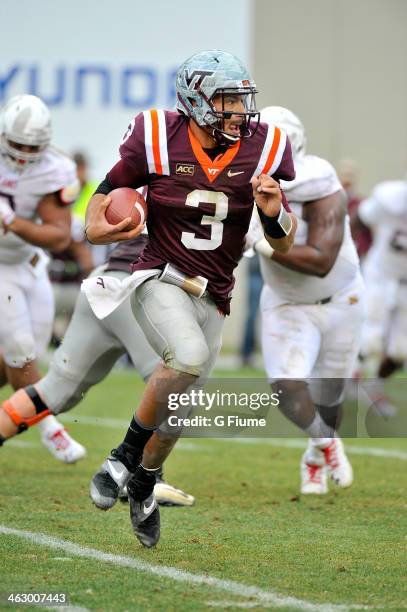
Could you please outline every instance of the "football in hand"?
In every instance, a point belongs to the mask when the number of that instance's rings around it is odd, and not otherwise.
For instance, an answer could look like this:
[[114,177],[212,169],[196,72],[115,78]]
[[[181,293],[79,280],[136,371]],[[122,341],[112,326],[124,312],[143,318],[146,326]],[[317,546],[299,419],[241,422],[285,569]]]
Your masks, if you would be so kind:
[[117,224],[127,217],[131,218],[130,224],[126,227],[124,231],[134,229],[140,224],[144,224],[147,217],[147,205],[143,196],[137,191],[131,188],[116,188],[108,194],[112,199],[106,210],[105,215],[108,222],[113,225]]

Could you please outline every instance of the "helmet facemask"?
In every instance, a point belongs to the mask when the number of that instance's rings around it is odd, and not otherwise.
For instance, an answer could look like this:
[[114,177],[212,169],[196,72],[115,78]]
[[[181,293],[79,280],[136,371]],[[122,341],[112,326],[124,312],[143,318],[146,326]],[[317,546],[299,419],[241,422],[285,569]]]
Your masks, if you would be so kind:
[[4,160],[8,167],[13,170],[19,172],[23,171],[32,165],[40,161],[46,148],[47,148],[48,144],[42,145],[30,145],[35,150],[29,151],[24,151],[19,148],[18,145],[26,143],[18,143],[8,139],[4,133],[0,137],[0,149]]
[[[260,119],[260,112],[257,111],[255,97],[257,90],[249,86],[240,88],[221,88],[216,90],[210,100],[206,98],[205,93],[201,91],[200,93],[209,107],[209,109],[204,116],[205,128],[214,138],[218,144],[233,144],[242,138],[246,138],[250,137],[256,132]],[[240,112],[233,110],[226,110],[227,104],[227,98],[231,96],[234,97],[239,97],[243,104],[244,111]],[[233,135],[226,131],[225,126],[225,122],[233,117],[241,120],[239,127],[239,134]],[[221,98],[220,110],[216,109],[214,102],[216,98]]]

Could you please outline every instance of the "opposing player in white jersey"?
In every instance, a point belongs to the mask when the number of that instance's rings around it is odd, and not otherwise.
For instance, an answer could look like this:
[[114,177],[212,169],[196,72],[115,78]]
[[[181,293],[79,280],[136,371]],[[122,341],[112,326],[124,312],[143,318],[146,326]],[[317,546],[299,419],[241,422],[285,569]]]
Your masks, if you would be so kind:
[[371,229],[373,236],[373,244],[364,261],[363,272],[366,285],[367,317],[363,330],[362,337],[360,370],[362,374],[368,375],[377,374],[378,378],[375,382],[370,400],[382,416],[393,416],[397,409],[389,402],[384,393],[384,380],[403,366],[407,359],[407,180],[381,182],[373,190],[370,197],[361,202],[356,214],[356,218],[352,218],[352,224],[360,221]]
[[261,112],[261,119],[277,125],[288,133],[292,147],[296,172],[296,179],[290,183],[282,181],[282,187],[291,207],[298,219],[298,228],[294,244],[289,254],[275,253],[256,232],[256,223],[253,219],[249,236],[259,254],[264,284],[261,299],[262,329],[262,347],[267,375],[280,392],[280,410],[311,436],[307,449],[301,461],[301,493],[327,493],[327,472],[339,486],[346,487],[352,483],[352,469],[345,454],[341,440],[334,433],[339,419],[345,379],[351,375],[357,355],[363,315],[363,282],[360,274],[358,257],[351,237],[343,192],[334,169],[326,160],[305,153],[305,133],[302,123],[292,112],[280,107],[268,107]]
[[[13,97],[5,106],[1,114],[0,159],[0,386],[8,383],[15,389],[37,382],[40,376],[35,359],[46,349],[50,339],[54,314],[53,295],[47,272],[48,258],[43,249],[63,250],[69,244],[71,219],[68,205],[74,200],[77,193],[77,181],[74,163],[70,159],[50,146],[51,134],[50,112],[38,97],[27,95]],[[74,462],[84,456],[86,450],[70,437],[55,417],[50,416],[39,424],[42,442],[57,459],[69,463]],[[23,430],[25,423],[16,423]]]

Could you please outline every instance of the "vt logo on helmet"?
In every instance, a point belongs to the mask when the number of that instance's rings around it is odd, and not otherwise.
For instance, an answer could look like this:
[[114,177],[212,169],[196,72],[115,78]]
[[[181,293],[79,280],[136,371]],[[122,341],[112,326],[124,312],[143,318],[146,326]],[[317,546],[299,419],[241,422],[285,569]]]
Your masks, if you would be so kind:
[[176,78],[177,110],[190,117],[201,127],[207,130],[219,144],[233,144],[241,138],[253,136],[257,128],[260,116],[255,103],[256,86],[246,69],[238,58],[227,52],[216,50],[198,52],[183,63],[178,70]]
[[188,71],[185,69],[185,80],[189,88],[199,90],[203,80],[207,76],[212,76],[214,72],[201,70],[196,70],[190,75],[188,75]]

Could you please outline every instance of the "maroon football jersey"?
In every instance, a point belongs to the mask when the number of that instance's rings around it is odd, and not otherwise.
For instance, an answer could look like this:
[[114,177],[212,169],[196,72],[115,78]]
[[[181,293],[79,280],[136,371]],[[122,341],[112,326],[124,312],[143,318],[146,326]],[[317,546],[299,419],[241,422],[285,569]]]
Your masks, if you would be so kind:
[[131,240],[120,242],[110,254],[106,271],[111,271],[115,270],[124,271],[130,274],[132,263],[137,260],[148,242],[148,237],[145,233]]
[[250,179],[262,173],[268,174],[277,180],[292,180],[295,176],[289,141],[279,127],[261,124],[253,137],[239,141],[213,160],[207,155],[189,128],[189,119],[178,112],[151,110],[139,114],[131,123],[120,147],[121,160],[109,171],[108,178],[113,188],[127,186],[135,188],[148,184],[148,221],[149,242],[137,262],[133,266],[133,270],[161,267],[170,262],[189,276],[200,275],[208,279],[208,291],[221,310],[227,315],[234,282],[233,271],[240,259],[253,208],[253,197]]

